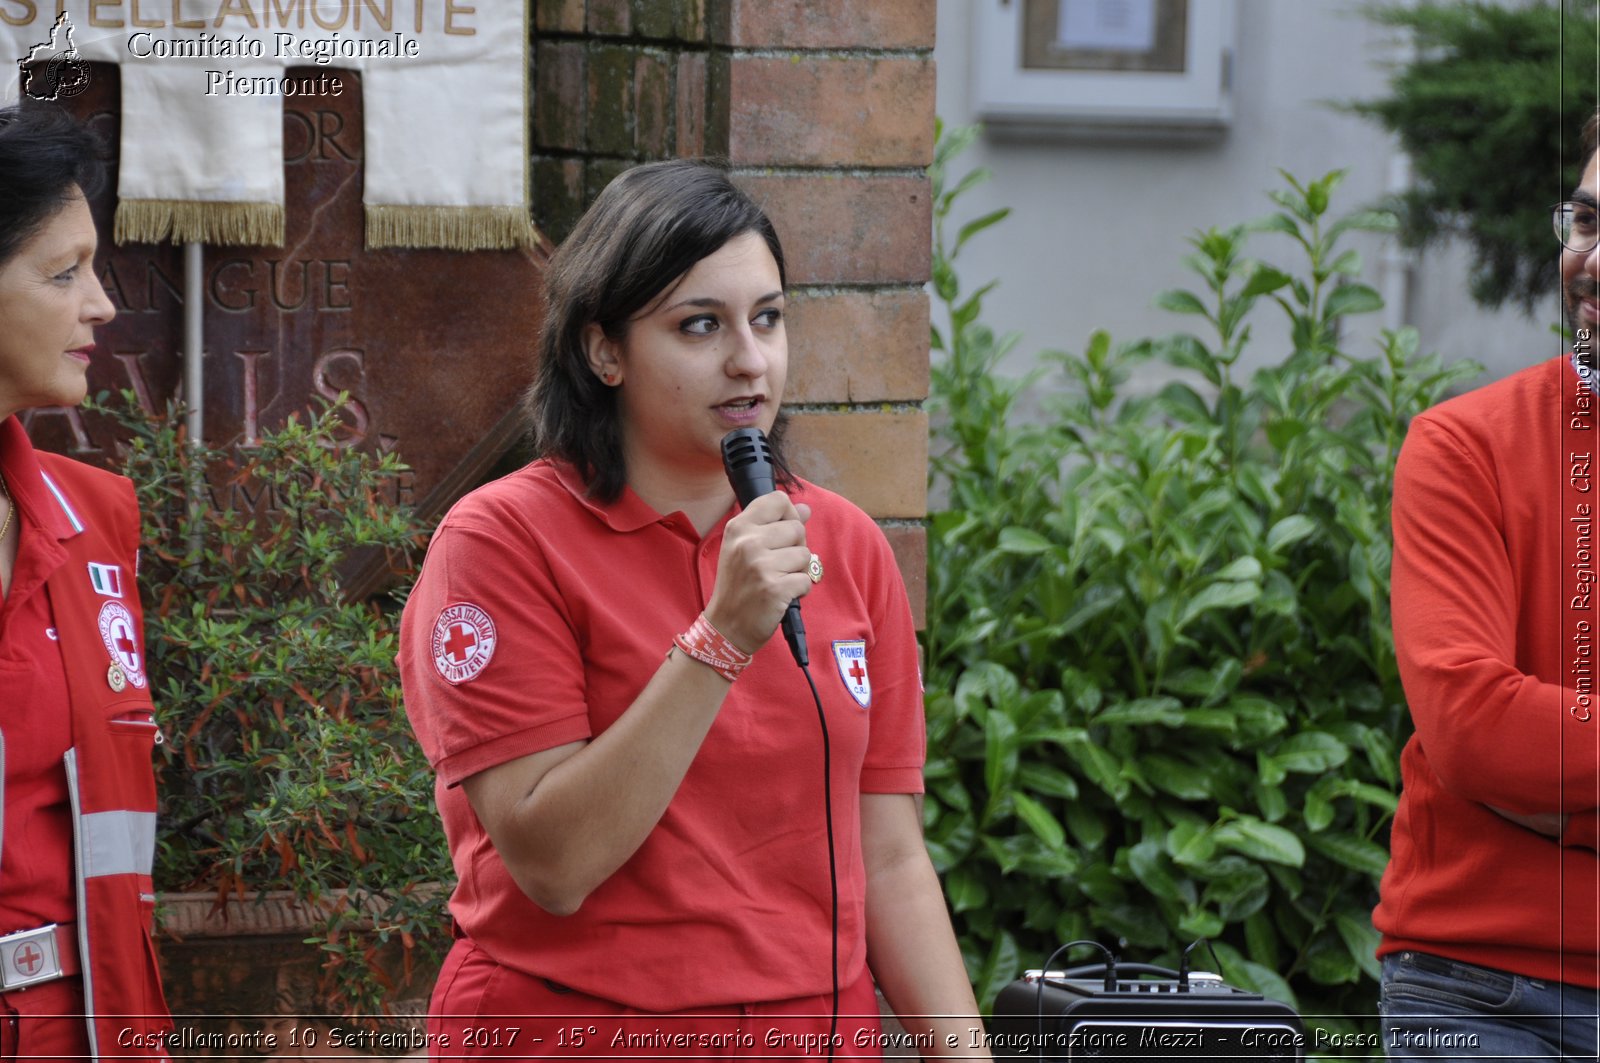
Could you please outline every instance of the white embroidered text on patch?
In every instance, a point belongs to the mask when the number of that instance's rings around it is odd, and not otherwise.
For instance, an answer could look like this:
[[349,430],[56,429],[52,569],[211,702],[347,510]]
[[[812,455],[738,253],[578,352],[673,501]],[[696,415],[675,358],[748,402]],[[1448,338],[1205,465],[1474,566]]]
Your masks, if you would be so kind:
[[473,603],[455,603],[442,610],[433,630],[432,649],[435,666],[446,682],[456,685],[473,679],[485,669],[493,655],[496,644],[496,631],[494,623],[486,611]]
[[871,685],[868,673],[864,640],[839,640],[832,643],[833,652],[838,670],[847,690],[858,704],[864,709],[870,708],[871,698]]

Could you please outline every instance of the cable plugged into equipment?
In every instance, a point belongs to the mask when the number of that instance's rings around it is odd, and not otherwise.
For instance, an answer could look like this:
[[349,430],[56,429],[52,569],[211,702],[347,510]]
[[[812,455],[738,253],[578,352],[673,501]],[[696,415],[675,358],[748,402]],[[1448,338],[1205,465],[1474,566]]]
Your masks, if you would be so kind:
[[1178,989],[1185,992],[1188,988],[1190,975],[1189,970],[1190,955],[1197,947],[1204,945],[1210,954],[1217,970],[1221,971],[1221,963],[1207,938],[1199,938],[1186,947],[1181,954],[1177,979]]
[[1085,946],[1099,949],[1105,960],[1103,986],[1105,992],[1114,992],[1116,985],[1116,955],[1096,941],[1084,939],[1067,943],[1053,952],[1047,960],[1043,970],[1038,972],[1025,972],[1025,978],[1038,973],[1035,1009],[1038,1020],[1037,1036],[1039,1055],[1042,1061],[1045,1041],[1044,1034],[1044,993],[1046,978],[1057,959],[1073,948]]

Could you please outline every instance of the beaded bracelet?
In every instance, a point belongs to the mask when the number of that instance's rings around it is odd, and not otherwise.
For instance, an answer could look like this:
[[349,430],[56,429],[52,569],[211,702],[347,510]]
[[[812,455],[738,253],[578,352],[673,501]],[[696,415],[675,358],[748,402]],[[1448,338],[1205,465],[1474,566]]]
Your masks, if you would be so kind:
[[710,624],[702,612],[687,631],[676,636],[673,643],[689,656],[709,666],[730,682],[735,681],[754,656],[742,651],[723,636]]

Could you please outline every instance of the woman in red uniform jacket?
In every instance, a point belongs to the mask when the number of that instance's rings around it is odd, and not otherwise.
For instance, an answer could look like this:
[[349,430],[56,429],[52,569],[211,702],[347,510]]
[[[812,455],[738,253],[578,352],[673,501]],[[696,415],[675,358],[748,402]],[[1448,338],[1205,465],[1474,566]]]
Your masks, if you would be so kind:
[[[430,1024],[435,1055],[775,1056],[824,1058],[880,1055],[875,982],[925,1055],[984,1056],[974,1001],[917,817],[926,739],[912,618],[893,554],[874,522],[842,497],[793,477],[741,509],[722,466],[721,440],[735,428],[775,429],[788,368],[782,247],[768,217],[716,167],[678,160],[636,167],[612,181],[552,259],[538,372],[529,405],[538,461],[465,497],[441,523],[403,617],[400,658],[408,715],[438,775],[437,795],[459,881],[450,905],[459,936],[435,987]],[[826,722],[826,746],[807,679],[775,631],[791,600],[802,597],[811,675]],[[824,777],[829,779],[837,889],[836,930]]]
[[154,901],[151,875],[157,805],[150,759],[157,736],[145,663],[136,573],[139,521],[132,484],[122,478],[33,448],[16,415],[31,408],[76,404],[84,398],[95,329],[115,314],[94,272],[97,235],[85,197],[102,179],[93,138],[59,111],[33,107],[0,109],[0,765],[0,1058],[165,1058],[165,1031],[170,1028],[149,934]]

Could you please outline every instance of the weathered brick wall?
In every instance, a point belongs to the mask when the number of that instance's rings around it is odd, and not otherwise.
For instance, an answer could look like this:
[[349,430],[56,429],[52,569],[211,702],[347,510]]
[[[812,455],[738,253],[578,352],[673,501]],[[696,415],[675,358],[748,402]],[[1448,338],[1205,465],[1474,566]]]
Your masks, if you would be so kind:
[[708,154],[727,158],[738,182],[768,209],[784,243],[790,280],[790,453],[800,473],[848,496],[881,522],[899,557],[920,625],[924,612],[927,445],[928,301],[922,286],[930,270],[931,201],[924,171],[933,153],[935,0],[537,0],[535,27],[535,215],[543,231],[559,241],[606,182],[624,167],[650,159]]

